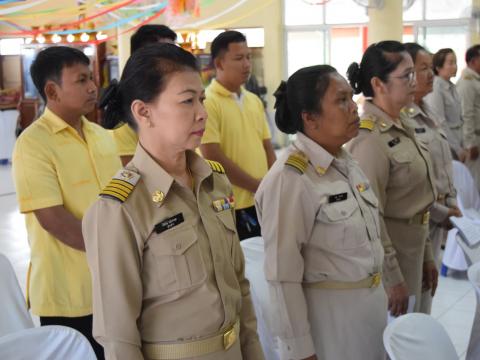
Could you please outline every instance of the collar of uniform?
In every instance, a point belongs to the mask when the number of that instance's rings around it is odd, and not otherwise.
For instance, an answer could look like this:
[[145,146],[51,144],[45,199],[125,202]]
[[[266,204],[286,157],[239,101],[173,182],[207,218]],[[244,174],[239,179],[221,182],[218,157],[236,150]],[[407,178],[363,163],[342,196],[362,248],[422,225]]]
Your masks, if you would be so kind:
[[438,84],[446,90],[451,90],[449,89],[455,85],[452,82],[448,81],[443,78],[439,76],[435,76],[434,81],[434,82],[438,82]]
[[[57,133],[63,130],[71,128],[71,129],[75,131],[70,125],[52,111],[47,107],[46,107],[42,116],[48,124],[51,129],[53,133]],[[88,126],[89,122],[86,118],[82,116],[81,119],[83,127]]]
[[321,146],[305,135],[305,134],[298,132],[297,134],[297,138],[294,143],[295,147],[304,153],[308,158],[310,162],[314,167],[318,174],[322,174],[326,172],[335,158],[334,156],[333,156]]
[[422,102],[421,106],[417,105],[416,103],[412,103],[404,108],[403,110],[406,114],[406,116],[411,118],[415,118],[420,115],[423,121],[423,122],[432,123],[432,125],[436,126],[436,124],[431,118],[429,114],[428,105],[424,102]]
[[[233,93],[227,89],[222,85],[215,79],[214,78],[209,86],[209,87],[212,91],[222,96],[237,99],[239,98],[236,93]],[[240,97],[241,99],[244,95],[245,90],[244,89],[242,85],[241,89],[241,93]]]
[[474,79],[479,80],[480,80],[480,74],[479,74],[475,71],[472,69],[468,67],[467,67],[463,70],[462,75],[462,77],[464,77],[469,75],[473,77]]
[[377,106],[370,100],[366,100],[363,105],[364,111],[361,117],[362,119],[369,115],[373,115],[376,119],[377,127],[381,132],[385,132],[389,130],[392,126],[397,128],[403,130],[402,126],[398,125],[391,117]]
[[166,197],[175,179],[161,167],[147,152],[140,144],[137,148],[132,161],[133,166],[137,169],[150,194],[154,193],[157,191],[161,191],[164,195]]
[[204,180],[209,177],[213,174],[211,167],[207,164],[205,160],[194,151],[187,150],[187,163],[191,171],[194,178],[195,184],[199,184]]

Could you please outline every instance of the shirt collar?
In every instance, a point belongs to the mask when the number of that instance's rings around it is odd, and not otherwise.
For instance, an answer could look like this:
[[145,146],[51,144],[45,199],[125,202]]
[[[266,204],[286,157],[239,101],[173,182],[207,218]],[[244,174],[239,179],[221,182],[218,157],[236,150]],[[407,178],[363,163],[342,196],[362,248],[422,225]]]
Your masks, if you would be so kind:
[[470,75],[476,79],[476,80],[480,80],[480,74],[479,74],[475,71],[472,69],[468,67],[466,67],[463,71],[463,75]]
[[[138,171],[150,194],[161,192],[166,199],[168,194],[175,182],[175,179],[158,164],[143,147],[139,144],[132,160],[133,167]],[[212,171],[209,165],[197,154],[193,151],[187,150],[187,163],[191,171],[197,189],[201,182],[212,175]]]
[[[363,106],[364,110],[364,114],[360,117],[363,119],[369,115],[373,115],[377,123],[377,125],[381,132],[388,131],[392,126],[397,128],[403,131],[403,127],[396,122],[386,113],[374,104],[371,100],[366,100]],[[401,115],[400,117],[399,117],[401,122]]]
[[450,81],[445,80],[445,79],[440,76],[435,76],[434,81],[438,82],[440,86],[447,90],[451,90],[449,89],[455,85]]
[[[66,129],[70,129],[76,133],[75,129],[56,114],[47,107],[46,106],[43,115],[43,117],[50,127],[53,133],[57,133]],[[90,128],[90,123],[83,115],[81,118],[82,125],[82,129],[88,131]]]
[[232,92],[227,89],[222,85],[215,79],[213,79],[209,87],[210,87],[212,91],[222,96],[226,97],[230,97],[236,99],[242,99],[244,95],[245,90],[242,85],[241,89],[241,93],[239,97],[238,94]]
[[[309,161],[314,167],[317,173],[321,175],[325,173],[336,158],[321,146],[301,132],[297,133],[297,138],[294,142],[294,146],[301,151],[308,157]],[[338,157],[341,159],[348,158],[347,152],[341,147]]]

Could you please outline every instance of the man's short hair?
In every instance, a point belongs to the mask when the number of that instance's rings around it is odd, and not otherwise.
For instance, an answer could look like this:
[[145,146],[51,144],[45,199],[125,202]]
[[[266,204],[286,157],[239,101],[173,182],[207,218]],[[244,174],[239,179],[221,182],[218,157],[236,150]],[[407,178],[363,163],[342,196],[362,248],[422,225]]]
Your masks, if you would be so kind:
[[64,46],[52,46],[40,51],[30,68],[30,75],[38,91],[45,102],[48,100],[45,93],[45,85],[49,80],[61,85],[62,73],[63,69],[78,64],[90,65],[90,60],[83,52],[75,48]]
[[467,64],[475,58],[480,56],[480,45],[474,45],[468,49],[466,53],[465,58]]
[[227,31],[223,32],[216,37],[213,41],[211,45],[211,56],[212,62],[218,57],[222,55],[228,51],[228,48],[231,43],[236,43],[247,42],[245,35],[237,31]]
[[131,53],[146,45],[153,43],[158,43],[163,39],[167,39],[175,42],[177,38],[177,34],[171,29],[167,26],[158,24],[149,24],[141,26],[132,36],[131,39]]

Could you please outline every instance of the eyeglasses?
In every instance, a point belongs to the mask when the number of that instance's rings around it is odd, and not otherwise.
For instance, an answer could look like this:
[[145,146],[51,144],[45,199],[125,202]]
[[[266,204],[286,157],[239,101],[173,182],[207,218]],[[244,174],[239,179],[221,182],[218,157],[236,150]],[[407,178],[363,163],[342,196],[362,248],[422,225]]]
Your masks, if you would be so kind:
[[406,81],[410,84],[412,84],[416,79],[416,73],[415,71],[411,71],[403,75],[397,76],[391,76],[392,78],[396,78],[405,80]]

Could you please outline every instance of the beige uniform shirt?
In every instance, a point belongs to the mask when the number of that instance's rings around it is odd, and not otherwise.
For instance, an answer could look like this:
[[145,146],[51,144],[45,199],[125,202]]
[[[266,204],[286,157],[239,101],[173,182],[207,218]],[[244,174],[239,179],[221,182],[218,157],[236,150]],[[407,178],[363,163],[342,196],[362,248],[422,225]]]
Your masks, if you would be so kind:
[[438,194],[438,199],[433,205],[431,209],[431,219],[436,223],[441,223],[447,218],[449,207],[456,206],[456,191],[453,181],[453,169],[451,152],[447,137],[444,131],[435,120],[435,116],[426,103],[421,107],[414,103],[406,108],[406,114],[409,116],[408,123],[414,130],[415,135],[418,141],[427,147],[432,161],[434,183]]
[[[381,237],[385,253],[383,272],[384,284],[388,287],[396,285],[406,280],[403,273],[411,269],[400,269],[396,254],[402,246],[401,239],[393,245],[391,237],[399,235],[389,232],[386,223],[386,219],[400,220],[408,227],[408,221],[416,216],[428,210],[436,198],[433,182],[433,172],[428,152],[422,145],[416,142],[412,129],[408,128],[404,122],[405,118],[401,118],[401,125],[397,123],[370,101],[366,101],[364,105],[364,112],[361,119],[371,125],[371,129],[360,129],[359,135],[347,144],[347,148],[358,162],[370,181],[372,187],[379,200],[379,204],[381,231]],[[430,242],[425,239],[418,239],[415,244],[424,243],[424,261],[433,260],[433,256]],[[401,251],[408,253],[408,248]]]
[[[313,322],[302,286],[302,282],[336,281],[349,282],[361,280],[382,269],[383,251],[380,239],[380,227],[378,218],[377,199],[366,177],[347,152],[343,151],[336,158],[302,133],[298,133],[296,142],[275,163],[261,183],[255,197],[257,210],[265,243],[265,275],[275,294],[275,314],[278,319],[278,335],[281,341],[282,359],[300,359],[315,353],[314,340],[310,331]],[[289,155],[300,151],[310,160],[303,174],[285,163]],[[379,310],[382,317],[386,312],[386,305]],[[342,339],[331,341],[338,348]],[[381,324],[379,338],[383,329]],[[326,337],[325,333],[318,336]]]
[[461,77],[457,83],[457,89],[459,93],[461,101],[463,120],[464,120],[463,131],[465,147],[469,148],[473,146],[479,146],[478,136],[480,136],[480,75],[468,67],[463,70]]
[[[195,359],[264,359],[256,331],[256,319],[250,296],[248,280],[244,276],[244,260],[235,228],[233,207],[215,208],[215,201],[227,199],[231,194],[231,187],[224,173],[212,171],[211,167],[194,152],[187,152],[187,162],[193,176],[195,185],[194,192],[178,183],[154,161],[139,145],[127,171],[120,172],[102,193],[111,195],[102,195],[89,210],[83,221],[83,230],[93,282],[93,335],[104,346],[107,359],[143,359],[142,344],[167,344],[207,338],[227,330],[239,317],[240,321],[240,345],[208,356],[200,356]],[[117,194],[115,189],[129,181],[136,184],[130,194],[121,191]]]
[[455,85],[451,82],[446,80],[439,76],[435,76],[433,86],[433,90],[431,93],[424,97],[424,101],[429,107],[429,111],[434,114],[435,114],[433,118],[438,119],[437,123],[443,128],[452,149],[458,154],[462,151],[463,145],[463,135],[462,128],[463,124],[462,115],[461,101]]

